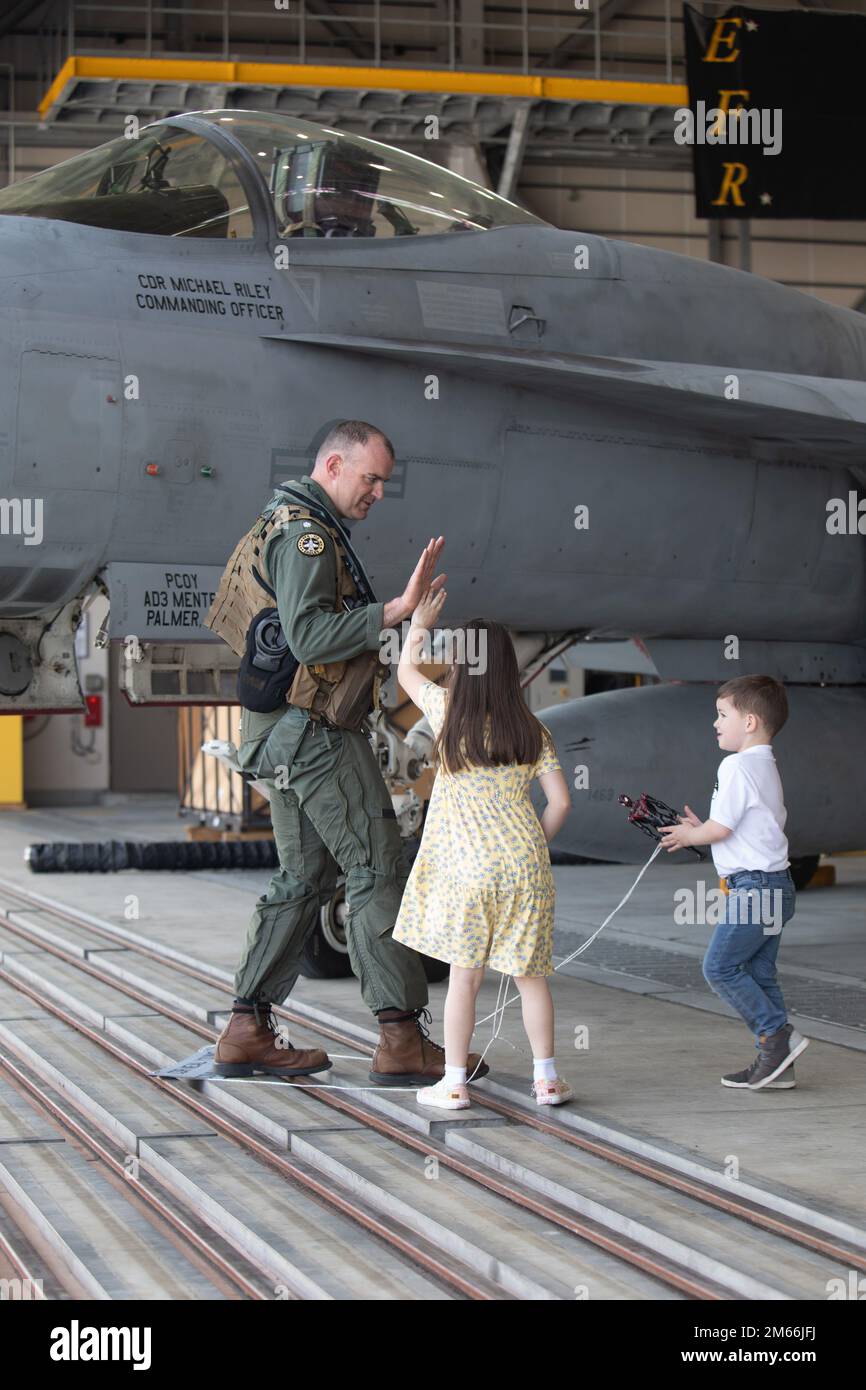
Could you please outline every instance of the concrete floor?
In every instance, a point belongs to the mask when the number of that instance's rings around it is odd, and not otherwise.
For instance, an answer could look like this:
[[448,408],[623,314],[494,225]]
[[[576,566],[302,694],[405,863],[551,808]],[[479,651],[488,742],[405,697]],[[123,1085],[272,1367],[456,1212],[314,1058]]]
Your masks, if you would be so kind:
[[[861,1224],[866,1220],[866,1123],[866,857],[836,859],[837,886],[800,894],[796,918],[784,929],[780,977],[792,1007],[792,1022],[814,1041],[797,1065],[797,1088],[789,1092],[746,1092],[720,1087],[720,1074],[748,1063],[753,1044],[745,1028],[703,984],[699,964],[712,927],[675,924],[673,892],[700,879],[711,889],[718,884],[711,868],[659,859],[650,868],[631,900],[582,958],[559,971],[553,988],[557,1011],[557,1052],[562,1072],[575,1088],[579,1113],[722,1168],[736,1157],[742,1176]],[[110,806],[0,813],[0,876],[62,902],[76,906],[232,972],[253,902],[269,876],[256,871],[173,874],[33,875],[23,861],[25,846],[41,840],[181,839],[185,826],[169,797],[116,798]],[[576,948],[617,904],[637,874],[638,865],[557,867],[557,960]],[[369,1029],[372,1024],[353,979],[299,982],[296,996]],[[488,1058],[495,1073],[529,1085],[531,1065],[517,1007],[512,1005]],[[432,1036],[440,1038],[445,984],[431,986]],[[479,1017],[494,1007],[499,976],[491,976],[482,989]],[[491,1024],[481,1026],[475,1045],[488,1042]]]

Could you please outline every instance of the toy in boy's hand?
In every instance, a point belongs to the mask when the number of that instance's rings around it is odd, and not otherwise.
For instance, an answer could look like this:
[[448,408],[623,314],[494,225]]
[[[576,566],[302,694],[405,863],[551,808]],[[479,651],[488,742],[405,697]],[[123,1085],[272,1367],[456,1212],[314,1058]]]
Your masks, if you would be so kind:
[[[682,819],[674,809],[662,801],[645,792],[635,802],[625,794],[618,796],[619,804],[629,808],[629,821],[658,843],[663,843],[661,831],[668,828],[677,827],[682,823]],[[700,850],[693,846],[688,846],[700,860],[704,857]]]

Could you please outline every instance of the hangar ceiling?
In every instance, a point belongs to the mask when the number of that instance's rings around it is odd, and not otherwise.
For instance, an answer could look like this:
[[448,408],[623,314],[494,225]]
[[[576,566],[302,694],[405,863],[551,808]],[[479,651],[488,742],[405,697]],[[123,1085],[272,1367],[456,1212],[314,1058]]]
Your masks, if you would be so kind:
[[[686,103],[680,0],[585,0],[522,0],[95,0],[8,0],[0,21],[0,171],[2,181],[16,180],[118,135],[131,114],[144,123],[191,109],[248,108],[283,113],[406,148],[488,185],[565,226],[577,220],[592,231],[735,264],[851,307],[864,308],[862,224],[702,222],[691,211],[691,151],[673,142],[673,110]],[[802,8],[866,13],[866,0],[799,0]],[[691,0],[713,15],[726,12],[730,0]],[[798,0],[759,0],[762,8],[791,10]],[[436,118],[438,141],[429,139],[430,118]]]

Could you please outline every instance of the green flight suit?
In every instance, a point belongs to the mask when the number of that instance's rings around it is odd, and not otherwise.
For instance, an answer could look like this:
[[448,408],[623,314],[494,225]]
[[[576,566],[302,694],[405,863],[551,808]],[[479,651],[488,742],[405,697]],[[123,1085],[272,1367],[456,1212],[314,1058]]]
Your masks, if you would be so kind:
[[[236,996],[281,1004],[291,990],[299,973],[304,942],[318,920],[321,905],[330,900],[340,870],[346,875],[346,934],[350,964],[361,985],[363,999],[370,1009],[419,1009],[427,1003],[427,985],[421,957],[391,937],[408,871],[391,800],[366,733],[320,726],[303,709],[290,705],[268,714],[242,710],[239,763],[267,782],[271,792],[271,814],[280,867],[253,911],[244,952],[235,977]],[[298,520],[272,536],[267,545],[266,561],[283,630],[293,654],[304,664],[344,660],[378,647],[385,605],[379,602],[342,613],[335,612],[336,564],[333,540],[320,524]],[[335,512],[327,493],[308,477],[290,485]],[[304,534],[320,535],[325,547],[318,556],[302,552],[296,543]]]

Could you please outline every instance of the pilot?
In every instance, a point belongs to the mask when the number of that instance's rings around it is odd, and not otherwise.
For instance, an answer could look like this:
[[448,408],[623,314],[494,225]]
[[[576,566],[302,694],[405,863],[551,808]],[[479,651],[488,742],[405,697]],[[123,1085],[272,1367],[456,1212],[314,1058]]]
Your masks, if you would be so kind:
[[[420,1086],[444,1075],[444,1050],[426,1035],[427,984],[421,957],[391,938],[407,874],[395,812],[366,732],[366,719],[378,698],[378,684],[387,670],[379,661],[380,632],[409,618],[426,587],[440,587],[445,577],[432,578],[444,540],[429,542],[401,597],[378,603],[340,519],[363,520],[382,495],[394,465],[394,449],[385,435],[372,425],[350,419],[333,427],[318,450],[312,474],[279,489],[233,553],[206,621],[241,656],[241,740],[238,757],[242,767],[268,783],[279,868],[256,905],[235,979],[236,994],[229,1022],[217,1042],[214,1061],[219,1075],[240,1076],[258,1072],[286,1076],[315,1073],[331,1066],[323,1050],[295,1048],[277,1032],[270,1006],[287,998],[298,976],[304,944],[334,888],[337,864],[346,877],[348,955],[365,1001],[378,1020],[379,1040],[369,1074],[374,1084]],[[265,649],[280,651],[264,618],[270,592],[288,650],[288,663],[275,698],[269,690],[268,657],[255,675],[251,654]]]
[[[306,176],[305,186],[287,193],[285,199],[286,213],[290,220],[280,233],[282,237],[314,235],[322,237],[371,237],[376,235],[377,192],[379,185],[379,171],[364,152],[354,150],[351,145],[341,145],[331,142],[319,148]],[[289,201],[302,196],[303,205],[308,210],[299,218],[290,211]],[[383,210],[387,213],[390,209],[387,203]]]
[[321,192],[317,198],[315,220],[320,231],[325,237],[370,236],[376,235],[373,217],[375,202],[367,194],[350,187],[336,187]]

